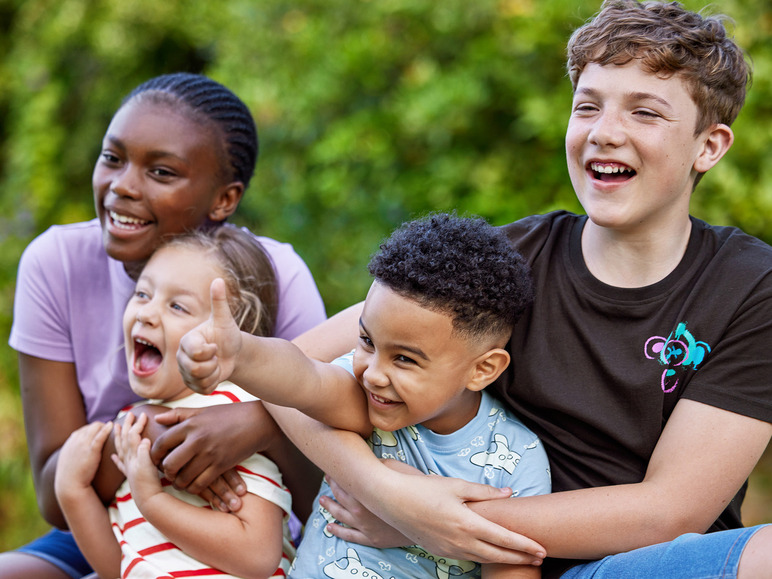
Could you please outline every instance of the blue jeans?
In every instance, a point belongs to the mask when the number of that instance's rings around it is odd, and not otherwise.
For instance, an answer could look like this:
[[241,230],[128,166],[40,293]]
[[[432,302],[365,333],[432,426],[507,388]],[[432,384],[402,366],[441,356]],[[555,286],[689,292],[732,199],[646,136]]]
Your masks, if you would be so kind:
[[50,532],[19,548],[15,551],[38,557],[56,566],[74,579],[79,579],[91,573],[91,568],[81,553],[71,533],[53,528]]
[[736,577],[740,559],[745,546],[755,532],[765,525],[736,529],[705,534],[685,534],[672,541],[638,549],[574,567],[562,575],[562,579],[600,579],[604,578],[623,579],[648,579],[657,578],[680,579],[712,579]]

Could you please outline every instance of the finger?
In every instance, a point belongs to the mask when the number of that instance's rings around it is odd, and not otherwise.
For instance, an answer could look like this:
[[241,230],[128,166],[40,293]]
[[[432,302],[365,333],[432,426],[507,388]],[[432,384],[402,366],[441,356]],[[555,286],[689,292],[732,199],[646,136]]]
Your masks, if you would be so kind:
[[92,447],[100,451],[103,447],[113,428],[113,423],[110,421],[106,423],[98,423],[99,427],[92,437],[91,441]]
[[189,371],[197,368],[200,363],[211,360],[217,353],[217,345],[208,341],[204,333],[206,327],[212,322],[205,322],[191,330],[181,338],[177,355],[178,362],[184,369]]
[[228,486],[236,495],[241,496],[245,495],[247,491],[246,486],[244,481],[235,468],[234,469],[230,469],[223,473],[222,477]]
[[118,454],[114,453],[110,457],[113,462],[121,473],[125,476],[127,475],[126,468],[124,463],[121,459]]
[[346,541],[359,544],[366,545],[370,544],[370,538],[363,533],[356,529],[347,527],[340,524],[330,523],[326,526],[326,530],[335,536]]
[[139,415],[131,426],[130,431],[131,434],[141,435],[147,423],[147,415],[144,413],[140,413]]
[[175,408],[165,412],[157,414],[154,418],[156,422],[163,425],[170,426],[177,424],[201,412],[200,409],[190,408]]
[[209,503],[215,508],[222,512],[230,512],[227,505],[216,495],[208,488],[205,488],[199,495],[201,498]]
[[151,457],[161,457],[156,462],[169,480],[176,483],[176,480],[185,466],[192,461],[196,462],[201,460],[195,453],[194,445],[187,445],[183,444],[187,437],[186,429],[180,426],[169,430],[156,440],[151,451]]
[[236,512],[242,507],[242,501],[222,476],[214,480],[208,487],[211,492],[219,498],[221,503],[231,512]]
[[198,494],[211,485],[220,476],[220,472],[211,463],[202,468],[201,465],[205,464],[205,460],[197,455],[196,458],[189,462],[178,472],[174,482],[176,488],[183,489],[192,494]]
[[211,282],[210,290],[211,312],[210,320],[211,319],[215,328],[225,328],[230,327],[233,322],[233,317],[228,303],[225,283],[222,278],[217,278]]
[[330,497],[323,495],[319,497],[320,506],[327,510],[334,519],[349,527],[357,527],[356,518],[348,509],[338,502]]

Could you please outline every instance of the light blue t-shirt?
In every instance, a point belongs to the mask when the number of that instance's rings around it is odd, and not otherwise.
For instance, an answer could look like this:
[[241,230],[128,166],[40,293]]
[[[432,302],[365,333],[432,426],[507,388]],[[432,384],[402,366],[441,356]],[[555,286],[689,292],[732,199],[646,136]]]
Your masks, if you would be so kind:
[[[546,454],[537,436],[490,394],[483,390],[480,406],[475,418],[455,432],[445,435],[437,434],[418,424],[389,433],[375,428],[368,442],[378,458],[393,458],[409,464],[423,472],[501,487],[512,487],[514,496],[546,494],[551,490],[549,466]],[[327,484],[322,483],[290,576],[297,579],[316,578],[347,579],[351,577],[366,577],[370,579],[416,577],[439,578],[460,577],[467,578],[480,577],[480,565],[474,562],[451,560],[432,555],[418,546],[402,548],[378,549],[344,541],[326,532],[324,527],[334,519],[319,505],[319,495],[333,496]],[[333,362],[352,372],[352,353]]]

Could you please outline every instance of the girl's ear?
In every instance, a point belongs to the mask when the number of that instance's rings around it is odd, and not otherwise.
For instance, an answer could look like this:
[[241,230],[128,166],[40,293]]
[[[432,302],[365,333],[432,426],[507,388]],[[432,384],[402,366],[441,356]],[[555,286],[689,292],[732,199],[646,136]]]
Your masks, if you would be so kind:
[[222,187],[218,192],[215,198],[209,213],[209,217],[211,221],[222,222],[234,213],[243,195],[244,189],[244,185],[239,181],[235,181]]
[[510,362],[510,356],[508,352],[501,348],[495,348],[486,352],[477,358],[474,364],[471,378],[467,386],[468,390],[479,391],[483,389],[495,380],[506,369]]

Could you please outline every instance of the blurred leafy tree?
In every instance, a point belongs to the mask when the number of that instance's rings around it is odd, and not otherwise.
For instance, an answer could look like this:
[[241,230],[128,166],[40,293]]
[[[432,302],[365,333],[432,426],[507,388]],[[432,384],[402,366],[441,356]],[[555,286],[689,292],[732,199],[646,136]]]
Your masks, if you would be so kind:
[[[83,220],[93,217],[89,178],[105,128],[123,96],[137,84],[157,74],[179,70],[203,72],[231,87],[252,109],[260,131],[261,155],[256,175],[235,219],[256,231],[294,244],[316,276],[330,314],[362,298],[369,283],[365,268],[369,256],[394,226],[412,216],[434,209],[479,214],[498,224],[559,207],[579,210],[565,170],[563,135],[570,107],[570,85],[564,74],[564,45],[571,31],[598,8],[601,0],[260,0],[232,0],[222,3],[187,0],[124,0],[0,0],[0,340],[5,344],[10,330],[15,267],[23,247],[50,224]],[[766,0],[720,0],[715,8],[735,17],[737,38],[753,58],[756,76],[745,109],[735,125],[736,142],[729,154],[699,185],[694,202],[694,214],[711,222],[735,225],[772,242],[772,10]],[[0,347],[0,426],[0,489],[0,549],[11,547],[39,533],[26,463],[14,352]],[[704,2],[689,1],[685,5],[698,10]]]

